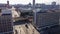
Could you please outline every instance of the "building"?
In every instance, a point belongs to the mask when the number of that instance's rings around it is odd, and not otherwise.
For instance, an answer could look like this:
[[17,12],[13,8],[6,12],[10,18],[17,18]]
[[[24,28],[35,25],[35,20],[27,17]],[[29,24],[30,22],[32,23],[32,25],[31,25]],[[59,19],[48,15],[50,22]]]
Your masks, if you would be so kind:
[[48,27],[49,28],[56,25],[59,25],[59,12],[53,11],[54,10],[49,11],[45,10],[40,10],[38,13],[37,11],[35,16],[34,14],[34,19],[37,19],[33,22],[37,22],[35,24],[37,28],[44,28]]
[[20,17],[20,12],[16,11],[16,7],[15,9],[14,6],[11,8],[12,12],[12,17],[15,18]]
[[56,2],[52,2],[52,5],[56,5]]
[[13,29],[14,27],[14,34],[40,34],[35,28],[32,24],[21,21],[16,21],[14,24]]
[[10,2],[8,1],[5,3],[0,3],[0,7],[1,9],[12,8],[12,5],[8,3]]
[[[41,34],[47,34],[54,33],[58,31],[59,31],[57,28],[58,26],[59,28],[60,23],[59,25],[59,18],[60,14],[58,13],[60,13],[58,9],[58,11],[54,10],[40,10],[40,11],[35,13],[34,16],[34,24],[36,25],[34,25],[36,28],[40,33]],[[55,29],[56,27],[56,29],[58,30],[57,31],[53,29]],[[51,32],[52,31],[54,32]]]
[[11,10],[7,9],[3,10],[0,10],[0,34],[13,34],[13,26],[12,15]]

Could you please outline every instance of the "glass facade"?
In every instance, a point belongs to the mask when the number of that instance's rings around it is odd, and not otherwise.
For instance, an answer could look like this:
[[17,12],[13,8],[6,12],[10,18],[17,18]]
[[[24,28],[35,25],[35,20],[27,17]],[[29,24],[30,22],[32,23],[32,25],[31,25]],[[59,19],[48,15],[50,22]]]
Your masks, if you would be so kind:
[[52,26],[59,25],[59,19],[58,12],[54,12],[50,13],[37,13],[36,16],[36,25],[39,27],[48,27]]
[[4,33],[9,34],[7,33],[12,34],[9,32],[13,32],[13,27],[12,22],[12,18],[11,14],[3,14],[5,15],[1,15],[0,18],[0,33],[2,33],[6,34]]

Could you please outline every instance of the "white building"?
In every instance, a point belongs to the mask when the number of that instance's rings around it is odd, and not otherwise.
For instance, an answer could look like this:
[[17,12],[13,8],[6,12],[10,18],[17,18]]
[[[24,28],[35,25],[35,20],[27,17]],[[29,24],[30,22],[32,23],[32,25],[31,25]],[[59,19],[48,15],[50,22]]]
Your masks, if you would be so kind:
[[13,6],[11,10],[12,10],[12,17],[15,18],[20,17],[20,12],[19,14]]
[[32,24],[22,24],[20,25],[15,25],[14,28],[14,34],[40,34],[33,26]]

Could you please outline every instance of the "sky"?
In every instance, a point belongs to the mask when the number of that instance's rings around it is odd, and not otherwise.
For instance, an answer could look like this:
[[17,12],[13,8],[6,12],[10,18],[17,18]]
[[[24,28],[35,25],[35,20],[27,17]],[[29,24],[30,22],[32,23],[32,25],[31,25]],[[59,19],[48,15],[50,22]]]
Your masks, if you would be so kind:
[[[11,4],[25,4],[32,3],[32,0],[8,0],[10,3]],[[60,2],[60,0],[34,0],[37,2],[35,3],[40,3],[51,4],[51,2],[55,1],[55,3],[56,1],[58,5]],[[0,1],[0,3],[7,3],[7,0],[1,0]]]

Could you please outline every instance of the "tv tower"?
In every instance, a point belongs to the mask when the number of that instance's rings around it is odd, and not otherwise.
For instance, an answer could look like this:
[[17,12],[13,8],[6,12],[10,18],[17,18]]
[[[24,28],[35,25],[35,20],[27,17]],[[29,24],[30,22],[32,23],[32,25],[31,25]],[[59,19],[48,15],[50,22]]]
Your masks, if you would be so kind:
[[[34,13],[34,23],[33,24],[36,24],[36,16],[35,5],[35,0],[33,0],[33,8],[32,9]],[[35,26],[36,25],[34,25],[34,26]]]
[[35,9],[35,0],[33,0],[33,9]]
[[7,0],[7,8],[9,8],[9,1]]

